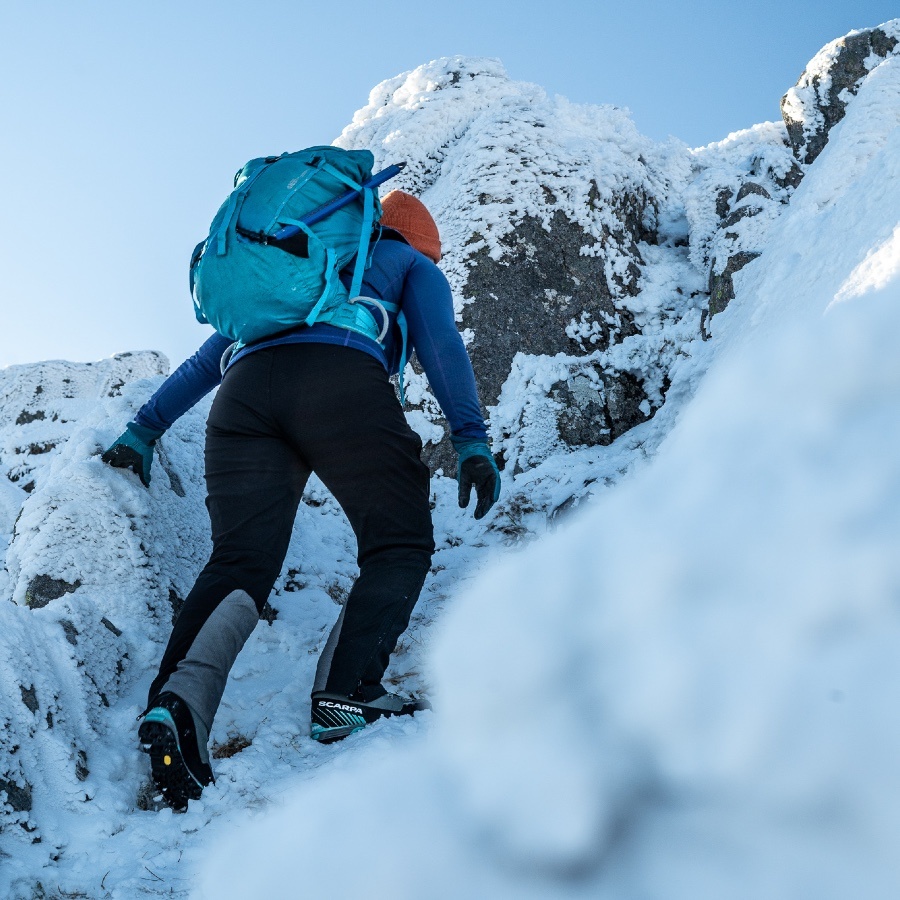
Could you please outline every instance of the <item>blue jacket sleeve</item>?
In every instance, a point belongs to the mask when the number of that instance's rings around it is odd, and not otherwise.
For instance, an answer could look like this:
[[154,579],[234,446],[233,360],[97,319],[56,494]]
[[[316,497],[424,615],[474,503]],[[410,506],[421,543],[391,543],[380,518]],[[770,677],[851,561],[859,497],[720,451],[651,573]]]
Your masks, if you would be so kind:
[[462,339],[456,327],[450,286],[439,268],[423,256],[418,255],[408,270],[404,284],[401,306],[407,320],[409,339],[450,427],[453,437],[486,438],[487,434],[480,406],[473,369]]
[[220,359],[232,340],[215,333],[188,359],[177,368],[137,413],[135,420],[141,426],[164,432],[180,417],[221,382]]

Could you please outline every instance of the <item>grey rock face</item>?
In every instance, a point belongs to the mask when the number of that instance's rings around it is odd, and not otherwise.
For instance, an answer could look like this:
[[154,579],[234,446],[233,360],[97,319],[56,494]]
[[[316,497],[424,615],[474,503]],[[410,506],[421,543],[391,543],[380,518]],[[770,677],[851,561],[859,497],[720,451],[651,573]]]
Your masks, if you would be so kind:
[[811,164],[826,146],[830,130],[844,117],[849,98],[857,93],[861,82],[876,64],[897,50],[898,38],[879,28],[874,28],[847,35],[829,44],[812,60],[795,87],[788,91],[782,100],[782,113],[794,155],[803,164]]
[[[632,315],[616,303],[616,297],[637,295],[641,258],[637,241],[656,242],[656,236],[644,229],[646,200],[625,196],[620,202],[622,236],[632,256],[624,275],[609,275],[607,258],[601,253],[586,256],[580,250],[595,240],[560,210],[553,215],[547,229],[538,218],[526,216],[501,241],[505,252],[496,260],[484,247],[466,260],[468,276],[462,292],[474,301],[464,307],[461,326],[475,335],[468,347],[484,407],[496,405],[516,354],[585,356],[585,347],[571,332],[572,323],[582,318],[594,324],[589,348],[601,351],[639,332]],[[591,389],[589,399],[567,379],[554,385],[549,394],[558,402],[558,436],[569,446],[605,445],[647,416],[637,408],[647,397],[634,375],[609,370],[600,375],[601,393]],[[424,456],[430,467],[452,473],[456,458],[446,438],[441,443],[427,447]]]
[[26,782],[20,784],[10,780],[0,778],[0,803],[4,800],[12,809],[14,813],[30,812],[32,808],[32,787]]
[[747,197],[751,195],[757,195],[767,200],[771,200],[772,198],[768,190],[763,186],[753,182],[746,182],[740,186],[735,202],[739,203]]
[[628,372],[609,373],[596,369],[597,382],[582,373],[563,382],[559,382],[551,389],[550,396],[560,403],[561,409],[557,419],[557,426],[561,438],[568,446],[586,446],[607,445],[648,417],[639,407],[647,398],[639,380]]
[[81,584],[77,580],[73,585],[61,579],[55,579],[48,575],[41,574],[34,577],[29,583],[26,589],[25,598],[26,605],[32,609],[37,609],[45,607],[52,601],[60,598],[68,593],[74,593]]
[[[469,349],[484,404],[495,405],[516,353],[540,354],[579,353],[579,345],[566,334],[567,326],[583,312],[603,325],[595,347],[605,350],[612,341],[636,332],[633,321],[619,314],[606,280],[605,259],[601,256],[581,256],[579,250],[589,239],[581,228],[557,211],[548,232],[535,218],[525,218],[503,242],[509,250],[500,260],[494,261],[484,249],[469,260],[469,276],[464,292],[476,301],[464,308],[462,326],[474,330],[475,337]],[[632,262],[630,283],[618,285],[624,292],[634,295],[639,272]],[[641,259],[634,247],[635,259]]]
[[733,275],[754,259],[760,256],[760,252],[740,251],[728,258],[726,265],[720,273],[715,273],[715,266],[711,269],[709,279],[709,314],[710,318],[725,309],[730,301],[735,297]]
[[27,688],[21,685],[20,686],[22,701],[25,705],[32,713],[37,713],[39,706],[34,686],[32,685]]
[[[604,255],[584,256],[580,249],[594,240],[559,210],[553,216],[548,230],[536,217],[525,217],[502,241],[505,253],[497,260],[483,248],[467,260],[468,277],[463,293],[475,301],[464,306],[462,327],[475,333],[468,349],[484,407],[497,404],[517,352],[537,356],[585,356],[584,347],[566,332],[580,316],[596,323],[590,347],[602,351],[629,336],[639,333],[632,316],[617,306],[608,279]],[[637,406],[647,398],[638,380],[629,373],[602,372],[603,391],[579,389],[583,376],[556,383],[548,394],[558,403],[558,434],[568,446],[604,445],[646,417]],[[656,240],[641,227],[643,211],[634,197],[623,201],[625,226],[629,231],[633,261],[629,264],[627,277],[617,279],[615,287],[620,294],[635,296],[640,273],[637,240]],[[454,472],[455,456],[447,438],[437,444],[427,446],[423,456],[432,469],[443,468],[446,474]]]

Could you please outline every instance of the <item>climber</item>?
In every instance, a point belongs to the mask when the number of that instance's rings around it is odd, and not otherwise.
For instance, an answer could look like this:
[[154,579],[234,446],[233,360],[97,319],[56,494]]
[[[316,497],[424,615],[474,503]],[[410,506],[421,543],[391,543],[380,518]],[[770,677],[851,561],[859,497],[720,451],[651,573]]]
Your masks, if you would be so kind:
[[[322,742],[337,740],[383,716],[410,714],[428,705],[387,692],[380,682],[399,635],[405,630],[429,568],[434,546],[429,501],[429,471],[420,458],[421,440],[406,421],[389,375],[398,372],[403,354],[395,310],[383,344],[330,324],[305,325],[243,347],[232,355],[220,376],[220,359],[232,341],[216,333],[164,382],[102,458],[111,465],[130,468],[149,486],[154,444],[176,419],[222,381],[207,422],[205,462],[213,551],[179,614],[150,692],[139,738],[151,758],[152,777],[170,805],[180,809],[213,780],[207,749],[208,736],[232,665],[256,623],[285,559],[295,515],[308,477],[315,472],[344,510],[357,538],[359,574],[320,657],[312,692],[311,737]],[[409,193],[394,190],[384,198],[382,220],[373,233],[371,264],[364,274],[361,294],[405,313],[409,339],[450,427],[452,443],[458,454],[459,506],[467,507],[473,486],[477,495],[475,518],[482,518],[499,497],[500,476],[488,443],[471,363],[456,327],[449,283],[437,266],[442,249],[437,226],[424,204]],[[350,266],[340,274],[347,284]]]

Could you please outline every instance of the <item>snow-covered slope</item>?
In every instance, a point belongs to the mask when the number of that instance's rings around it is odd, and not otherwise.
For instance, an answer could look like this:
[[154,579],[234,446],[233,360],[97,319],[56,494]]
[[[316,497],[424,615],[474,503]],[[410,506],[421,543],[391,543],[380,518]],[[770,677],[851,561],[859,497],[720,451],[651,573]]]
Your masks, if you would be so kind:
[[[898,573],[890,549],[898,543],[897,366],[889,344],[898,323],[899,60],[888,51],[865,67],[815,163],[794,158],[783,126],[766,123],[699,150],[645,140],[620,109],[576,106],[508,80],[496,61],[450,58],[378,86],[339,142],[410,160],[407,181],[438,213],[461,322],[479,366],[494,327],[502,365],[479,373],[495,385],[490,426],[507,465],[502,501],[483,524],[456,510],[453,481],[433,480],[438,552],[419,608],[389,676],[400,689],[433,691],[440,713],[381,723],[331,748],[308,739],[308,696],[315,659],[355,573],[350,527],[321,485],[309,489],[269,614],[240,657],[213,732],[217,781],[184,816],[154,810],[134,723],[172,618],[209,549],[202,480],[203,403],[163,437],[149,493],[129,474],[104,467],[97,456],[161,379],[162,363],[152,354],[85,367],[56,363],[0,371],[0,466],[31,489],[0,483],[0,551],[9,543],[0,589],[0,897],[186,895],[202,880],[205,896],[295,896],[297,889],[333,893],[336,868],[345,894],[376,896],[845,896],[848,879],[867,878],[868,897],[897,893],[886,840],[896,826],[889,804],[898,736],[872,711],[890,707]],[[413,425],[440,444],[440,422],[424,384],[412,378]],[[41,393],[61,396],[38,410]]]

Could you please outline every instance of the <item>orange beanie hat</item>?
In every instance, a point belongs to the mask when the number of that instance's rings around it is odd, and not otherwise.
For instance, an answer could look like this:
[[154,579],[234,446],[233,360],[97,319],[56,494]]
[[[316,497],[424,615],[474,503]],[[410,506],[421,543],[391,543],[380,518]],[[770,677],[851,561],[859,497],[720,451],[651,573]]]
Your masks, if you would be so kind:
[[383,213],[380,221],[382,225],[393,229],[400,233],[412,247],[436,263],[441,259],[441,245],[439,232],[436,223],[423,203],[412,195],[400,190],[390,191],[381,201]]

